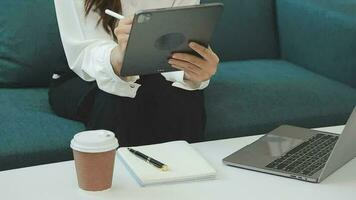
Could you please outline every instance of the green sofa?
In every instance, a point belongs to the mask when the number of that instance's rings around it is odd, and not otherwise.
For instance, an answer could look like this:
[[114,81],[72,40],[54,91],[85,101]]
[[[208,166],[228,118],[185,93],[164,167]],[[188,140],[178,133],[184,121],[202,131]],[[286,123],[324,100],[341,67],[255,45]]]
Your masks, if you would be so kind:
[[[225,0],[225,10],[211,44],[220,56],[222,61],[218,72],[205,92],[208,121],[206,132],[206,140],[236,137],[264,133],[284,123],[308,127],[315,127],[344,124],[356,103],[356,0]],[[0,170],[4,170],[72,159],[69,143],[73,135],[79,131],[84,130],[84,126],[80,123],[58,117],[52,112],[48,103],[47,87],[54,67],[67,64],[60,39],[55,16],[53,1],[45,0],[1,0],[0,5],[0,159]],[[216,0],[202,0],[202,2],[216,2]]]

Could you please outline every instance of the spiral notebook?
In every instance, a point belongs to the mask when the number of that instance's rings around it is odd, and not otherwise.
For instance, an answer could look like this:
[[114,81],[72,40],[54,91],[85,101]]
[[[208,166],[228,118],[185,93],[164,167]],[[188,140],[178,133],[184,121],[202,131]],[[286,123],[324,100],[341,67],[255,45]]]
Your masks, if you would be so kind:
[[123,162],[134,177],[141,186],[166,183],[201,180],[206,179],[214,179],[216,175],[216,171],[187,141],[174,141],[160,144],[132,147],[132,148],[141,152],[167,165],[168,165],[169,171],[164,172],[137,157],[125,148],[118,148],[118,156]]

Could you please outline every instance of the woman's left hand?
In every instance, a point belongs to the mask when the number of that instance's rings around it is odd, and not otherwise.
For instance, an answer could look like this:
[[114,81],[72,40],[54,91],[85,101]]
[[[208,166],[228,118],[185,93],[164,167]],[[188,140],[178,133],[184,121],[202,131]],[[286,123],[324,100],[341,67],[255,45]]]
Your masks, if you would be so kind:
[[211,48],[207,48],[194,42],[189,43],[189,47],[203,57],[201,58],[190,54],[184,53],[174,53],[168,62],[171,66],[177,69],[184,71],[184,78],[191,81],[195,83],[200,83],[204,81],[209,80],[216,72],[219,61],[219,57],[213,52]]

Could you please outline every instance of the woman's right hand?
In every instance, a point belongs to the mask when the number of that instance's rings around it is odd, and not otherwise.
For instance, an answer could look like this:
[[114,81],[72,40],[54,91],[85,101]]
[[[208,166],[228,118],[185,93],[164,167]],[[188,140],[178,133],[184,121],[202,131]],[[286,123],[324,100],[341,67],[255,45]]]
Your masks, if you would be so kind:
[[114,31],[114,33],[117,39],[118,45],[111,53],[111,63],[113,67],[115,74],[120,75],[124,54],[126,49],[128,40],[132,25],[133,19],[133,17],[127,17],[121,20],[120,20],[117,26]]

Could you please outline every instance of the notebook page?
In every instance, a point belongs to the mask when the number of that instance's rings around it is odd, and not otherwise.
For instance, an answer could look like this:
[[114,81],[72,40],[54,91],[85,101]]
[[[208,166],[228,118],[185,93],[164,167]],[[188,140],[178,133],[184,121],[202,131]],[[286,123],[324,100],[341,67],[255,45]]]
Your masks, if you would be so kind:
[[127,150],[127,148],[119,148],[118,153],[119,158],[122,159],[127,166],[141,185],[153,184],[166,182],[170,182],[192,180],[196,180],[215,177],[216,172],[202,156],[197,152],[185,141],[175,141],[166,143],[145,146],[133,147],[133,149],[137,150],[167,165],[169,170],[165,172],[162,171],[152,165],[145,162]]

